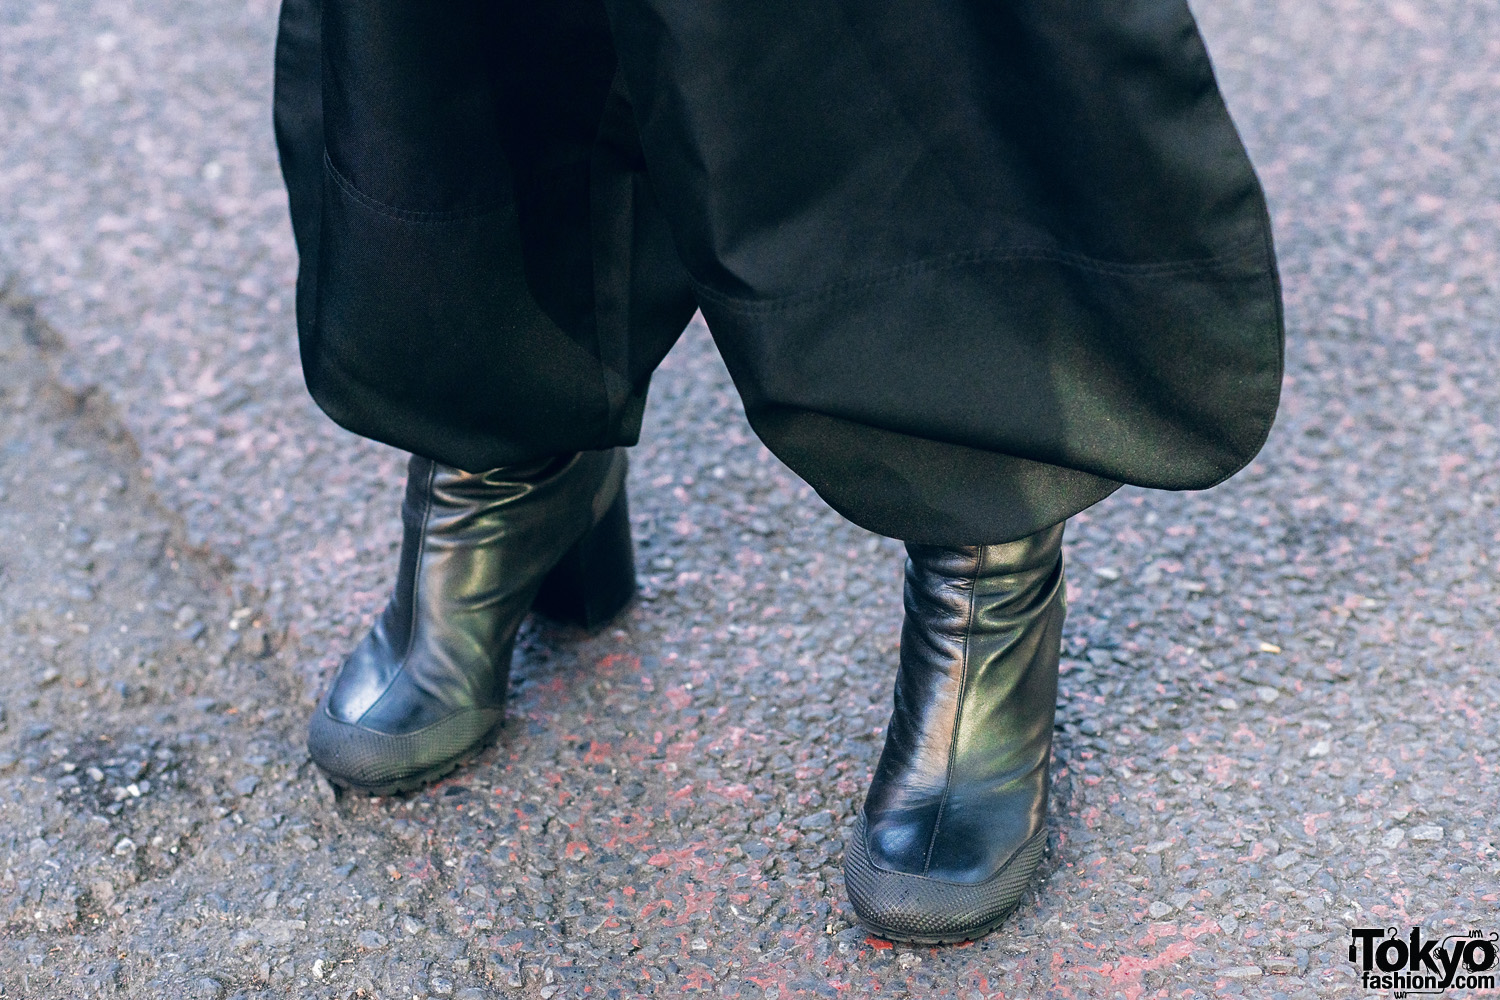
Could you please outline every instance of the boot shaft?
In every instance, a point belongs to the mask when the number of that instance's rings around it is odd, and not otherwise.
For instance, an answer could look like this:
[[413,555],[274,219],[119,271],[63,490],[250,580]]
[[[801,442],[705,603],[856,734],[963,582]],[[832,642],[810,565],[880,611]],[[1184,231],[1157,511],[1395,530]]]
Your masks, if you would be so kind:
[[906,614],[895,694],[895,708],[867,803],[871,851],[876,864],[900,871],[966,882],[985,878],[1044,825],[1051,740],[1056,697],[1057,667],[1065,605],[1061,552],[1062,524],[1026,538],[998,545],[954,548],[908,544],[905,597]]

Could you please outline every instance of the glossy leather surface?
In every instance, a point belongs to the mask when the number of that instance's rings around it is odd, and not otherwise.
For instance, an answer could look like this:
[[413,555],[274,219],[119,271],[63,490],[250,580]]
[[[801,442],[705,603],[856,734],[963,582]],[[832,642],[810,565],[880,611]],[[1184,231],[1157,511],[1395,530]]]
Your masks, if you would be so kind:
[[1065,610],[1061,553],[1062,523],[1033,535],[1007,544],[953,548],[908,544],[903,634],[893,716],[865,806],[868,855],[877,869],[972,886],[994,876],[1044,825],[1061,634]]
[[469,473],[419,457],[411,458],[403,516],[404,535],[398,579],[391,599],[372,628],[342,666],[321,709],[334,720],[392,736],[418,731],[463,710],[503,708],[515,636],[545,575],[608,508],[623,487],[626,463],[623,449],[582,453],[528,467]]

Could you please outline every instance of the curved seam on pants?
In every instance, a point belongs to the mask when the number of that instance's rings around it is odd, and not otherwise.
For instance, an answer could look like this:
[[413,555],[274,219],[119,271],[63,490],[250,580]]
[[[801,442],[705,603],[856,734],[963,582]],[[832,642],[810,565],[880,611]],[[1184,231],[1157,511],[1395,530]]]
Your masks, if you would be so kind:
[[1228,248],[1222,253],[1203,258],[1138,264],[1105,261],[1063,251],[1040,247],[985,248],[954,252],[883,269],[872,274],[835,281],[813,289],[763,299],[730,296],[715,290],[699,277],[689,274],[689,279],[697,292],[717,305],[743,313],[771,312],[824,302],[929,272],[977,264],[1035,262],[1055,263],[1106,276],[1125,278],[1148,278],[1209,273],[1248,258],[1263,244],[1263,237],[1258,234]]
[[403,209],[384,204],[359,190],[350,179],[340,172],[325,148],[323,163],[335,183],[345,194],[363,207],[397,221],[427,224],[470,221],[492,215],[516,212],[516,204],[512,201],[454,211],[430,211]]

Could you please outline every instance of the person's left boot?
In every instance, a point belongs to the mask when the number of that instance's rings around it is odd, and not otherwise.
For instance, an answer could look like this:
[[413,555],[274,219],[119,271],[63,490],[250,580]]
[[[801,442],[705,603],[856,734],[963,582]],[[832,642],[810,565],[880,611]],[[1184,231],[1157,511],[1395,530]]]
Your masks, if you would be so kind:
[[1019,902],[1045,851],[1049,764],[1064,608],[1061,523],[1034,535],[1006,544],[953,548],[908,544],[903,632],[893,714],[873,781],[845,858],[845,886],[856,913],[869,930],[887,939],[922,944],[952,943],[977,938],[996,928]]
[[347,657],[309,722],[308,749],[314,762],[335,785],[378,796],[413,790],[446,774],[489,741],[503,720],[511,657],[518,630],[528,611],[597,629],[622,609],[636,590],[625,485],[626,459],[623,449],[585,452],[534,465],[470,473],[414,455],[409,467],[399,571],[391,599],[366,636]]

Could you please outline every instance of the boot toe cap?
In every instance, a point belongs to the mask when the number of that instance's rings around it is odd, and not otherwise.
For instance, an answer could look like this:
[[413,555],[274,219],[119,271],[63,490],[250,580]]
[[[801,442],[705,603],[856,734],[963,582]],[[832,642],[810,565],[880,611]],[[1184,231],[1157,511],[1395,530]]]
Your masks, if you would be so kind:
[[458,711],[427,727],[408,733],[388,734],[333,718],[321,703],[309,723],[308,750],[313,760],[334,784],[377,796],[411,790],[436,779],[453,769],[469,754],[482,747],[503,719],[502,710],[473,708]]
[[845,856],[844,869],[847,894],[862,923],[877,935],[899,941],[925,944],[950,943],[978,938],[994,929],[1018,905],[1043,857],[1047,833],[1045,827],[1026,842],[997,873],[983,882],[972,884],[955,883],[879,868],[868,851],[865,818],[860,816]]

